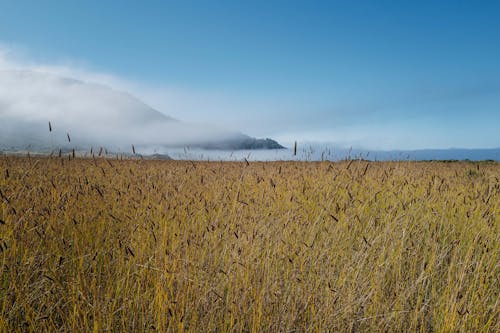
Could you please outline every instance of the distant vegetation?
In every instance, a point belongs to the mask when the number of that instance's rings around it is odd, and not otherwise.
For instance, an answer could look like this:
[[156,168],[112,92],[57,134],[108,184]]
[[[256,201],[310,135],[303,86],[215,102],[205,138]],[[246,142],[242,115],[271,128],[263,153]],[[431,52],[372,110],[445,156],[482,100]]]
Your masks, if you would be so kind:
[[191,146],[198,147],[206,149],[234,150],[246,150],[269,149],[284,149],[284,147],[274,140],[268,138],[264,139],[259,139],[246,136],[247,137],[243,137],[238,140],[229,140],[213,142],[213,143],[208,142],[201,144]]
[[367,332],[496,332],[499,326],[500,224],[500,163],[350,162],[208,162],[63,158],[21,158],[3,155],[0,159],[0,331],[131,331],[258,332],[332,331]]

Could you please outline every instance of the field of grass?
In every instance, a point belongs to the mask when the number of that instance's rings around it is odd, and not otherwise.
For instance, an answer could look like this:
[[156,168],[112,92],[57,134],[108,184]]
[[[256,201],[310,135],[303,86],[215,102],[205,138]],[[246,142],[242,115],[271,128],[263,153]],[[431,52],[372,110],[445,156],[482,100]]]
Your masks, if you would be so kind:
[[494,332],[500,330],[500,163],[377,162],[353,161],[338,162],[275,162],[263,163],[150,161],[134,160],[21,158],[0,156],[0,331],[89,331],[300,332],[304,331],[395,332]]

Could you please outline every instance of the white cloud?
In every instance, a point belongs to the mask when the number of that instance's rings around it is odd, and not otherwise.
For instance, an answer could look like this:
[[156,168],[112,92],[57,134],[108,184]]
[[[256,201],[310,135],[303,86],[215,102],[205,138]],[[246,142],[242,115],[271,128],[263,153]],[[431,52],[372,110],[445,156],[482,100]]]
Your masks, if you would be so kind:
[[13,47],[0,43],[0,71],[25,70],[48,74],[61,77],[76,79],[85,82],[105,85],[120,91],[126,91],[160,112],[166,115],[191,123],[209,124],[228,129],[236,129],[258,136],[272,136],[278,126],[286,126],[287,114],[291,110],[296,109],[296,101],[277,101],[273,98],[246,94],[205,89],[199,90],[170,85],[153,85],[124,78],[114,74],[93,70],[82,62],[71,60],[66,60],[55,63],[46,63],[34,61],[28,56],[28,52],[17,46]]
[[215,125],[207,125],[202,122],[192,123],[165,121],[160,114],[125,91],[136,92],[140,95],[161,96],[166,105],[170,102],[175,107],[180,98],[190,98],[187,93],[181,94],[164,89],[152,89],[140,84],[126,80],[111,74],[96,72],[70,63],[60,64],[42,64],[31,61],[16,50],[0,45],[0,118],[2,118],[0,129],[3,141],[21,135],[27,139],[38,140],[47,139],[48,128],[47,123],[51,121],[58,139],[64,139],[66,131],[72,133],[73,138],[85,143],[104,142],[115,145],[144,144],[193,144],[208,141],[222,140],[239,136],[237,132],[224,129]]

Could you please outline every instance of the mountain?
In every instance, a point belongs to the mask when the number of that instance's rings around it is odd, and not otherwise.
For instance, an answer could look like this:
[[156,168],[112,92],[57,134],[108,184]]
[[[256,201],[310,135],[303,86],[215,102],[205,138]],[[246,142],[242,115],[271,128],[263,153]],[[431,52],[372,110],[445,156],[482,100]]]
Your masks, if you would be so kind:
[[170,147],[178,147],[189,146],[210,149],[273,149],[284,148],[272,139],[256,139],[238,132],[220,128],[214,125],[185,123],[168,116],[152,108],[130,94],[118,91],[106,86],[55,76],[50,74],[30,71],[0,71],[0,150],[16,150],[49,151],[55,147],[87,149],[91,146],[105,146],[111,149],[119,150],[130,149],[131,144],[141,147],[153,146]]

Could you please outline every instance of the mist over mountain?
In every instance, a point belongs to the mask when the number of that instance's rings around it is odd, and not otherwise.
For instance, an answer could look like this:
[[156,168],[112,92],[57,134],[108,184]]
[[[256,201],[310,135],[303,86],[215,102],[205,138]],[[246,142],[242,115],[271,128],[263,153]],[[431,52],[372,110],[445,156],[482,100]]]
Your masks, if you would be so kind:
[[31,71],[0,71],[0,150],[48,150],[54,147],[65,147],[70,146],[84,149],[90,146],[104,146],[117,150],[129,149],[131,144],[141,147],[155,146],[170,147],[190,146],[211,149],[268,149],[283,148],[276,142],[269,139],[256,139],[235,131],[220,128],[214,125],[185,123],[159,112],[128,93],[118,91],[106,86],[60,77],[50,74]]

